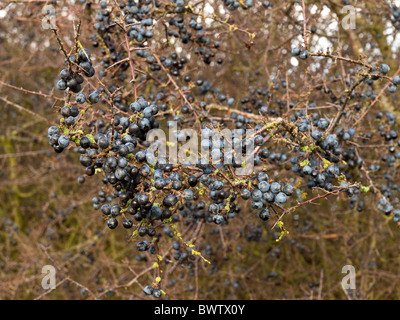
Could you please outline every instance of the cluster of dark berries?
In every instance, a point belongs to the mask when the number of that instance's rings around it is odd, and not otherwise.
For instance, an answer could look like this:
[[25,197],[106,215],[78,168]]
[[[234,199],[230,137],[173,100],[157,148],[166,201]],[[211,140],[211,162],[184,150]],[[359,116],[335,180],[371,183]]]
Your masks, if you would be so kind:
[[[64,69],[60,72],[59,79],[56,86],[58,90],[66,90],[67,88],[74,93],[79,93],[82,89],[82,84],[84,81],[82,74],[89,78],[94,76],[95,70],[92,64],[90,57],[90,51],[87,49],[79,50],[78,57],[72,54],[66,62],[68,69]],[[75,71],[72,70],[75,69]]]

